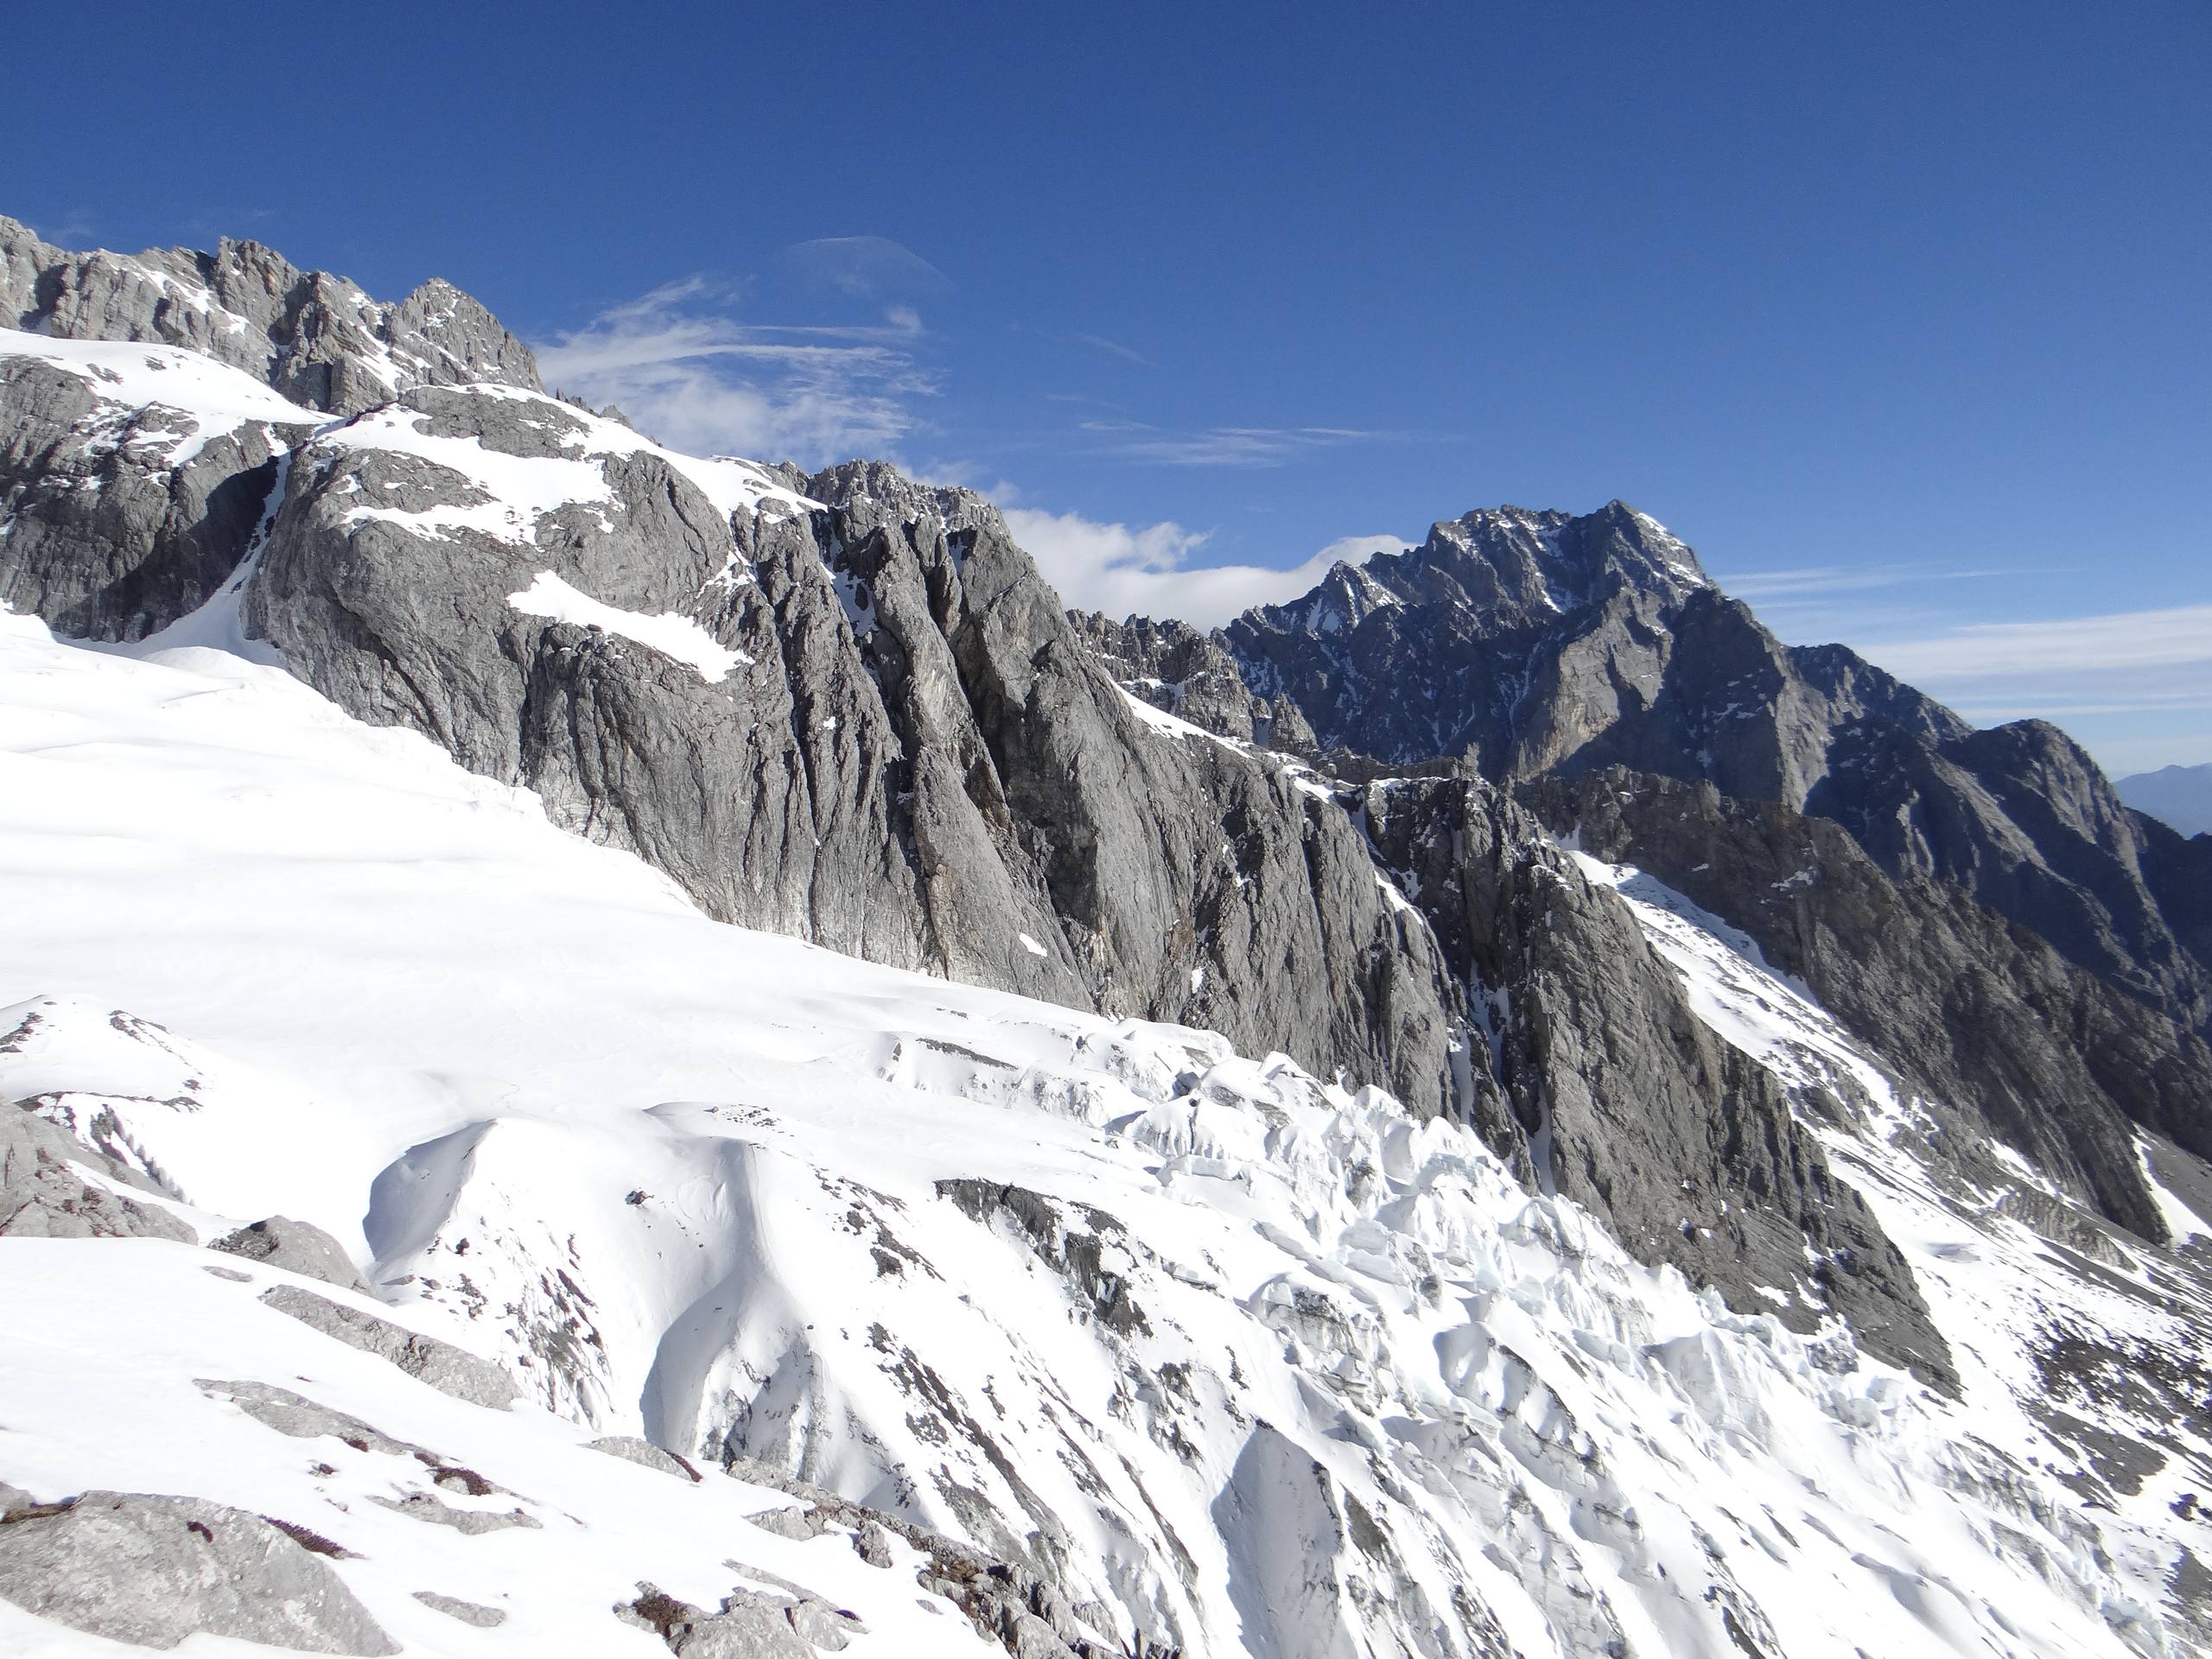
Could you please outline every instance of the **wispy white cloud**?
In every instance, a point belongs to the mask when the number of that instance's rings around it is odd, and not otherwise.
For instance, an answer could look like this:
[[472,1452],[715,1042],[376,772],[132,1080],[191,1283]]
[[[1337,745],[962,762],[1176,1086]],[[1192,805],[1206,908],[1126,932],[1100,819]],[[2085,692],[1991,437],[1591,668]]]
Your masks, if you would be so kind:
[[2212,759],[2212,604],[2033,621],[1974,624],[1888,639],[1855,639],[1860,654],[1948,703],[1978,726],[2033,718],[2062,723],[2115,774],[2173,761]]
[[1069,337],[1079,343],[1143,367],[1156,369],[1160,366],[1156,360],[1126,345],[1106,337],[1087,333],[1077,333]]
[[747,325],[728,315],[733,292],[693,276],[603,312],[585,327],[536,346],[545,381],[595,403],[615,403],[643,430],[681,449],[819,465],[859,454],[885,454],[918,424],[911,403],[934,391],[933,383],[911,353],[921,321],[909,307],[892,307],[883,327],[828,328]]
[[2015,677],[2048,683],[2054,674],[2139,673],[2193,669],[2212,671],[2212,605],[2192,606],[2047,620],[1968,624],[1934,636],[1863,644],[1861,652],[1915,683],[1929,685]]
[[1785,600],[1810,595],[1872,591],[1921,583],[1998,577],[2018,573],[2002,569],[1932,569],[1901,563],[1813,567],[1716,575],[1715,579],[1730,595],[1749,601]]
[[950,292],[954,285],[943,271],[901,244],[882,236],[862,235],[814,238],[784,249],[780,263],[808,282],[859,299],[908,299]]
[[1281,569],[1241,564],[1199,565],[1209,536],[1168,521],[1141,527],[1030,509],[1006,508],[1003,513],[1017,541],[1029,551],[1069,607],[1104,612],[1116,619],[1132,614],[1178,618],[1201,627],[1219,626],[1249,607],[1294,598],[1312,588],[1338,559],[1358,564],[1378,551],[1402,550],[1407,543],[1391,535],[1340,538],[1294,567]]
[[1099,454],[1185,467],[1272,468],[1324,448],[1380,439],[1390,435],[1351,429],[1314,427],[1285,428],[1216,427],[1196,431],[1172,431],[1135,423],[1086,422],[1078,429],[1109,440],[1097,446]]

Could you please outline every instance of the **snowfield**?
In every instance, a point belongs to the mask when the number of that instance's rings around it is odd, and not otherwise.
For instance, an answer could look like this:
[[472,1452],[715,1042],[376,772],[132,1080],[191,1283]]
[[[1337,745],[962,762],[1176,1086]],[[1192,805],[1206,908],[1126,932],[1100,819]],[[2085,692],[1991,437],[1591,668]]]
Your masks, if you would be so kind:
[[[714,1467],[740,1456],[1050,1574],[1100,1646],[1291,1659],[1364,1654],[2159,1654],[2191,1650],[2166,1616],[2176,1476],[2148,1483],[2124,1515],[2091,1510],[2064,1484],[2072,1459],[2021,1407],[2012,1332],[2045,1278],[2024,1227],[1962,1221],[1879,1131],[1828,1137],[1910,1251],[1969,1376],[1957,1403],[1858,1353],[1840,1328],[1803,1338],[1631,1262],[1579,1210],[1524,1192],[1471,1134],[1181,1028],[1115,1022],[887,969],[707,921],[642,863],[556,831],[528,796],[468,775],[422,737],[353,722],[276,667],[207,647],[82,648],[11,615],[0,630],[0,1089],[155,1173],[203,1239],[276,1213],[326,1228],[366,1274],[385,1316],[493,1360],[524,1395],[511,1414],[456,1401],[260,1303],[286,1274],[162,1240],[1,1240],[0,1478],[48,1501],[89,1489],[198,1496],[312,1529],[356,1554],[334,1569],[392,1640],[411,1653],[652,1654],[661,1638],[612,1612],[645,1580],[694,1605],[785,1580],[860,1618],[837,1631],[858,1653],[986,1652],[961,1612],[919,1586],[908,1544],[888,1572],[861,1560],[846,1529],[789,1539],[743,1518],[794,1500]],[[1772,1064],[1872,1070],[1815,1007],[1630,878],[1604,869],[1700,992],[1700,1013]],[[431,1493],[419,1460],[277,1433],[236,1402],[243,1383],[281,1387],[469,1467],[498,1491],[436,1501],[534,1520],[472,1535],[384,1505]],[[0,1647],[39,1655],[127,1651],[0,1602]],[[582,1449],[598,1435],[643,1435],[707,1468],[703,1485]],[[2139,1298],[2083,1287],[2081,1313],[2127,1332],[2158,1326]],[[505,1611],[496,1628],[461,1624],[416,1591]],[[203,1636],[192,1652],[257,1650]]]

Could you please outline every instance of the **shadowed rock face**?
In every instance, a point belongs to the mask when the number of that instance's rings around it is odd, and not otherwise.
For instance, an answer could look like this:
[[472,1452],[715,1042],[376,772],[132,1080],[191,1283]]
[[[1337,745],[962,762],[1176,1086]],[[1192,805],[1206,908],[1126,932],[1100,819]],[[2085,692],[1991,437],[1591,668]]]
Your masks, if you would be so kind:
[[1521,796],[1553,829],[1607,860],[1635,864],[1750,934],[1771,965],[1800,979],[1912,1087],[1966,1114],[1952,1140],[1970,1173],[1983,1139],[1992,1133],[2113,1220],[2150,1239],[2164,1240],[2167,1230],[2144,1181],[2131,1125],[2157,1130],[2204,1156],[2211,1153],[2212,1053],[2204,1044],[1950,884],[1915,874],[1893,880],[1837,825],[1773,804],[1728,800],[1712,788],[1616,771],[1522,786]]
[[1624,766],[1836,820],[1892,875],[1930,874],[1958,884],[1981,903],[2041,933],[2066,957],[2200,1031],[2212,1014],[2202,931],[2179,934],[2166,906],[2183,903],[2143,827],[2078,746],[2042,721],[1979,731],[1841,646],[1786,647],[1706,579],[1689,550],[1650,520],[1617,502],[1583,518],[1500,508],[1435,526],[1423,546],[1335,570],[1304,600],[1248,611],[1219,636],[1254,694],[1287,696],[1309,719],[1320,743],[1402,766],[1434,756],[1467,755],[1487,777],[1520,779]]
[[151,342],[188,348],[245,372],[297,404],[346,415],[383,404],[407,385],[486,382],[538,389],[535,358],[480,302],[442,280],[427,283],[397,304],[378,304],[351,282],[326,272],[303,272],[261,244],[223,239],[213,254],[184,249],[149,250],[136,255],[68,251],[43,242],[14,219],[0,217],[0,326],[67,339]]
[[194,434],[194,420],[157,406],[106,419],[95,385],[82,377],[33,359],[0,359],[0,516],[9,526],[0,568],[0,605],[40,615],[61,633],[105,640],[133,640],[206,602],[233,570],[274,485],[279,446],[305,437],[305,427],[276,433],[257,423],[209,436],[182,465],[170,465],[167,443],[144,440]]
[[[1488,1059],[1510,1116],[1476,1121],[1495,1148],[1525,1161],[1535,1182],[1607,1217],[1622,1243],[1644,1260],[1675,1264],[1694,1282],[1717,1285],[1737,1306],[1766,1311],[1753,1287],[1789,1283],[1802,1272],[1808,1249],[1823,1264],[1814,1277],[1830,1309],[1849,1319],[1864,1345],[1946,1387],[1952,1383],[1948,1347],[1930,1323],[1908,1267],[1857,1193],[1834,1178],[1819,1145],[1794,1118],[1789,1100],[1767,1071],[1719,1039],[1692,1014],[1677,976],[1652,953],[1633,917],[1612,893],[1593,887],[1528,817],[1490,785],[1470,779],[1418,779],[1370,785],[1359,804],[1380,860],[1393,870],[1434,930],[1440,949],[1487,1010]],[[1781,1317],[1810,1330],[1820,1314],[1790,1307]]]

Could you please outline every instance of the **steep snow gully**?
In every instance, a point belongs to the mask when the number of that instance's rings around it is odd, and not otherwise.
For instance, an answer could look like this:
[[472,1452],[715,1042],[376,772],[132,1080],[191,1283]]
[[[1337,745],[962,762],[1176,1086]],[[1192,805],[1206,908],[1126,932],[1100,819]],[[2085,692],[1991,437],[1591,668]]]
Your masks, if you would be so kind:
[[[1529,879],[1609,906],[1707,1049],[1772,1085],[1780,1135],[1879,1220],[1951,1356],[1933,1387],[1863,1348],[1827,1288],[1854,1265],[1812,1243],[1736,1301],[1637,1257],[1545,1178],[1548,1125],[1503,1155],[1461,1113],[1412,1111],[1353,1066],[1330,1074],[1212,1032],[1016,995],[1068,969],[1063,869],[1028,888],[1018,808],[986,790],[982,739],[964,760],[978,835],[1004,853],[990,972],[940,978],[712,919],[664,856],[461,759],[463,705],[374,725],[306,684],[251,611],[276,519],[306,499],[346,548],[505,550],[483,616],[567,630],[534,663],[621,660],[669,696],[742,708],[789,613],[764,541],[705,525],[683,577],[619,569],[606,525],[707,506],[769,538],[822,508],[791,470],[683,457],[537,392],[523,348],[448,289],[385,308],[320,276],[322,310],[231,311],[267,251],[227,244],[221,256],[83,256],[62,298],[105,328],[150,294],[172,308],[145,343],[0,332],[0,370],[52,450],[6,456],[15,512],[0,525],[0,1651],[594,1656],[1014,1655],[1016,1659],[2135,1655],[2208,1653],[2205,1490],[2212,1471],[2204,1166],[2146,1131],[2136,1151],[2171,1244],[2145,1243],[2002,1147],[1970,1166],[1945,1154],[1946,1122],[1744,935],[1643,872],[1549,841]],[[1147,780],[1196,780],[1300,829],[1281,860],[1301,869],[1364,847],[1344,899],[1404,963],[1444,961],[1412,876],[1382,868],[1356,792],[1113,692],[1099,718]],[[823,551],[842,644],[912,731],[969,733],[950,705],[1002,664],[984,625],[946,624],[968,543],[952,535],[906,594],[859,540]],[[1195,933],[1160,976],[1202,1012],[1237,966]],[[1732,1196],[1684,1182],[1669,1219],[1685,1241],[1726,1230]],[[1224,907],[1263,888],[1223,823]],[[375,584],[345,556],[318,575],[342,608]],[[1498,1030],[1512,993],[1471,982],[1452,993]],[[1480,1083],[1479,1041],[1450,1048],[1462,1102]],[[1086,696],[1087,679],[1038,671],[1032,700]],[[807,766],[865,765],[823,739]],[[839,477],[861,502],[888,474]]]

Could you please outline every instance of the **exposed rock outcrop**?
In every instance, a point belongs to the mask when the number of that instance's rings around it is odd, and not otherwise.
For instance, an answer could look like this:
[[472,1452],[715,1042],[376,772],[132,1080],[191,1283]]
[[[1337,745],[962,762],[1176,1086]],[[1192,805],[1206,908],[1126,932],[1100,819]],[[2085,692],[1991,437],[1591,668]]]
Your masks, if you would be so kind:
[[[1475,779],[1402,779],[1367,785],[1359,805],[1380,859],[1395,872],[1486,1014],[1489,1061],[1510,1114],[1477,1123],[1498,1151],[1526,1161],[1535,1182],[1607,1217],[1623,1243],[1644,1260],[1671,1262],[1747,1309],[1763,1306],[1755,1287],[1792,1283],[1812,1253],[1820,1294],[1871,1350],[1948,1384],[1951,1362],[1903,1259],[1854,1190],[1835,1179],[1817,1142],[1795,1122],[1788,1097],[1767,1071],[1716,1037],[1690,1010],[1677,977],[1653,954],[1627,908],[1588,881],[1499,791]],[[1783,1318],[1808,1330],[1818,1315],[1793,1306]]]
[[64,1504],[10,1511],[0,1523],[0,1597],[75,1630],[142,1647],[172,1649],[190,1636],[207,1635],[314,1653],[383,1656],[400,1650],[328,1565],[268,1520],[199,1498],[90,1491]]
[[335,1239],[319,1228],[283,1217],[273,1217],[238,1230],[212,1243],[210,1248],[362,1294],[370,1294],[370,1287]]
[[265,1305],[346,1344],[384,1358],[407,1374],[454,1397],[494,1409],[506,1410],[518,1396],[518,1390],[500,1368],[446,1342],[410,1331],[393,1322],[332,1300],[292,1284],[279,1284],[264,1292],[260,1299]]
[[249,373],[294,402],[343,416],[374,407],[408,386],[485,382],[538,389],[533,355],[477,301],[442,280],[427,282],[395,305],[375,302],[353,283],[324,271],[302,271],[262,244],[224,238],[213,253],[174,247],[125,255],[105,251],[73,252],[44,243],[19,222],[0,216],[0,326],[65,339],[149,342],[188,349]]
[[137,1173],[90,1148],[23,1105],[0,1104],[0,1237],[152,1237],[197,1243],[194,1230],[156,1204],[142,1202],[118,1187],[152,1192],[150,1184]]
[[207,601],[237,566],[276,481],[279,454],[309,428],[245,422],[222,430],[175,409],[118,402],[98,380],[30,357],[0,357],[0,523],[6,526],[0,559],[0,603],[43,617],[58,632],[104,640],[135,640]]
[[2031,721],[1982,732],[1841,646],[1787,647],[1710,582],[1688,548],[1645,516],[1618,502],[1585,516],[1501,508],[1436,524],[1422,546],[1335,569],[1305,599],[1246,612],[1222,635],[1255,694],[1286,694],[1310,719],[1320,741],[1397,765],[1464,753],[1488,777],[1518,780],[1624,766],[1836,820],[1892,875],[1935,874],[2046,938],[2069,958],[2200,1029],[2211,1014],[2203,942],[2184,944],[2153,890],[2145,833],[2084,752],[2052,727]]
[[1070,620],[1082,639],[1127,691],[1162,711],[1220,734],[1267,747],[1305,754],[1314,748],[1314,734],[1294,704],[1279,693],[1272,701],[1252,695],[1222,636],[1204,634],[1183,621],[1133,616],[1121,623],[1096,613],[1070,612]]
[[[1083,645],[994,508],[967,493],[920,488],[880,465],[847,466],[727,514],[658,455],[637,451],[601,459],[608,499],[553,509],[512,539],[442,521],[474,499],[467,480],[409,452],[357,442],[341,429],[303,448],[243,605],[250,630],[279,645],[294,671],[357,715],[423,730],[475,770],[537,790],[556,821],[647,857],[716,916],[882,961],[1100,1010],[1214,1027],[1243,1044],[1384,1081],[1418,1110],[1442,1104],[1456,1026],[1452,990],[1427,938],[1382,903],[1357,830],[1276,764],[1224,745],[1153,728]],[[420,390],[398,406],[416,433],[518,458],[588,455],[610,435],[549,400]],[[611,633],[516,607],[541,570],[625,614],[689,616],[729,658],[718,678]]]
[[1635,864],[1750,935],[1774,968],[1794,976],[1927,1098],[1972,1114],[1952,1156],[1971,1160],[1983,1134],[1993,1134],[2063,1186],[2140,1236],[2160,1241],[2167,1230],[2145,1181],[2131,1124],[2161,1132],[2201,1155],[2212,1155],[2212,1055],[2204,1044],[1948,883],[1916,874],[1893,880],[1838,825],[1773,804],[1731,800],[1708,786],[1609,770],[1573,781],[1549,779],[1522,787],[1523,798],[1556,830],[1609,861]]

